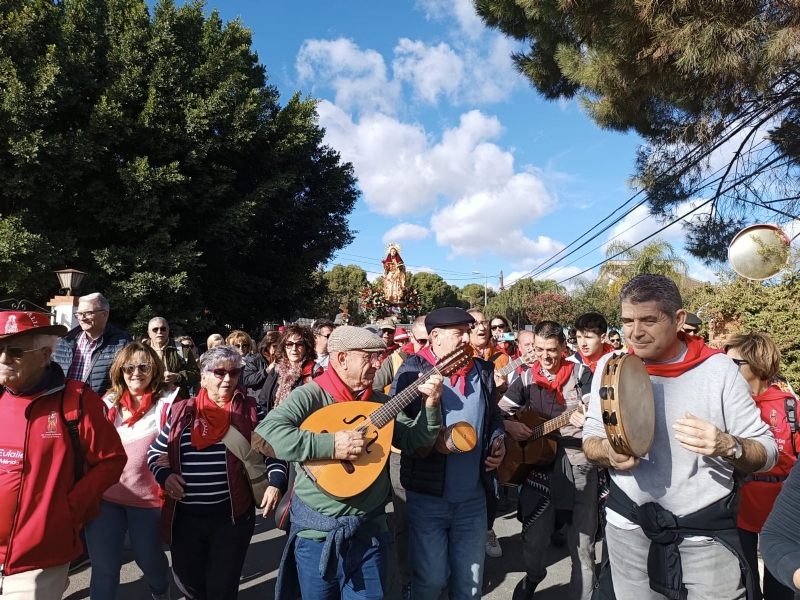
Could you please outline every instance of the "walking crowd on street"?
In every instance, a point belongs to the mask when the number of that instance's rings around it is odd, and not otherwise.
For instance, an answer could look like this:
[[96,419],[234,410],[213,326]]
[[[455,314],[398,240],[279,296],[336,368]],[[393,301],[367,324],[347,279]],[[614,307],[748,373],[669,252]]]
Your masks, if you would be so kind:
[[[567,599],[790,600],[800,589],[800,474],[793,471],[800,442],[795,394],[780,373],[780,351],[769,337],[760,333],[732,336],[722,349],[711,349],[699,335],[700,320],[685,310],[676,283],[660,275],[637,275],[621,289],[622,330],[612,330],[601,313],[585,313],[567,325],[545,320],[515,333],[506,318],[476,309],[439,308],[402,326],[390,318],[361,328],[320,318],[310,327],[292,323],[255,341],[243,330],[209,336],[204,353],[190,336],[173,337],[168,320],[153,314],[146,339],[135,340],[112,324],[112,307],[99,292],[81,297],[74,315],[80,325],[70,332],[43,313],[0,310],[0,596],[12,600],[57,600],[65,593],[71,573],[91,562],[91,599],[117,599],[126,536],[154,600],[169,599],[172,581],[188,600],[235,600],[257,517],[270,519],[287,534],[275,591],[276,600],[381,599],[387,595],[389,562],[394,562],[404,600],[480,599],[486,561],[504,556],[493,525],[499,502],[515,487],[525,575],[513,591],[513,600],[530,600],[548,576],[547,551],[551,544],[565,545],[572,563]],[[384,508],[390,501],[395,509],[391,527]],[[648,442],[644,451],[634,449],[642,436]],[[759,577],[759,551],[766,567]]]

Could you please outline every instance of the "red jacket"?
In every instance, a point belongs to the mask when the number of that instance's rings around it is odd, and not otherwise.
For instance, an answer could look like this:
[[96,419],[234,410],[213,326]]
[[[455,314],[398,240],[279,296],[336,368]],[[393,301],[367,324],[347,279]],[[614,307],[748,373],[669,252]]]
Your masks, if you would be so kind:
[[[82,555],[82,547],[78,534],[82,524],[99,516],[99,505],[102,493],[118,481],[128,459],[115,428],[106,418],[104,403],[96,393],[82,382],[65,379],[61,370],[56,366],[57,372],[50,373],[54,383],[46,391],[33,395],[27,409],[27,423],[24,451],[24,466],[4,564],[1,569],[5,575],[62,565]],[[82,389],[82,416],[78,428],[85,462],[83,476],[76,484],[74,480],[74,454],[64,421],[60,416],[63,396],[64,417],[69,420],[76,418]]]

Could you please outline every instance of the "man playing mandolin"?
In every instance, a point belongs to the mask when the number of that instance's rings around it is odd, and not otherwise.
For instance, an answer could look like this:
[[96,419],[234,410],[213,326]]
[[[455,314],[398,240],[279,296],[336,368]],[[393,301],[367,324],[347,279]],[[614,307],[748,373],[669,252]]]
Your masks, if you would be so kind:
[[[652,384],[655,433],[649,452],[639,458],[616,451],[608,440],[603,418],[617,427],[617,414],[602,414],[601,402],[615,388],[601,388],[601,377],[595,377],[584,432],[584,452],[597,465],[611,468],[611,489],[606,510],[606,540],[611,566],[601,574],[601,590],[606,588],[607,574],[613,575],[613,590],[618,600],[657,600],[669,598],[736,600],[754,597],[736,529],[738,504],[734,474],[769,470],[777,462],[777,445],[752,398],[748,384],[728,356],[705,346],[703,339],[680,332],[687,316],[676,284],[666,276],[646,274],[635,277],[622,288],[620,296],[623,327],[629,350],[643,360]],[[620,407],[640,399],[621,395],[615,398]],[[602,373],[609,356],[602,357],[597,368]],[[649,408],[643,405],[635,407],[637,415]],[[619,371],[624,375],[624,362]]]
[[[394,435],[384,446],[357,430],[342,430],[346,425],[332,421],[328,432],[316,433],[300,427],[315,413],[342,403],[352,403],[352,423],[357,421],[377,403],[386,403],[386,396],[372,389],[372,382],[386,346],[382,339],[365,329],[343,325],[334,330],[328,339],[329,369],[309,384],[297,388],[257,427],[252,446],[263,453],[297,463],[297,477],[291,504],[291,531],[281,562],[275,596],[277,600],[293,600],[300,597],[316,600],[333,600],[355,596],[377,600],[386,596],[390,538],[383,506],[390,487],[387,469],[383,468],[391,443],[408,454],[434,445],[442,423],[439,403],[442,392],[442,376],[432,374],[417,388],[425,406],[413,421],[400,411],[394,424]],[[362,456],[372,456],[379,468],[376,479],[362,491],[349,497],[336,497],[323,490],[299,464],[308,461],[332,462],[338,480],[360,477],[354,467]]]

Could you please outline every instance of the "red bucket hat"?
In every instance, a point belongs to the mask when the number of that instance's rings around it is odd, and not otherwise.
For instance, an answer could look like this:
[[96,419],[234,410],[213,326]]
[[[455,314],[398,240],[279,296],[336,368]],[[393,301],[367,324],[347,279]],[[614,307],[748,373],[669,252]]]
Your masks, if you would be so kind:
[[409,335],[405,329],[399,326],[395,331],[394,340],[396,342],[400,342],[405,341],[409,339]]
[[50,321],[50,315],[45,313],[17,311],[0,311],[0,340],[9,339],[17,335],[29,332],[47,335],[56,335],[60,337],[64,335],[68,332],[68,328],[62,325],[52,325]]

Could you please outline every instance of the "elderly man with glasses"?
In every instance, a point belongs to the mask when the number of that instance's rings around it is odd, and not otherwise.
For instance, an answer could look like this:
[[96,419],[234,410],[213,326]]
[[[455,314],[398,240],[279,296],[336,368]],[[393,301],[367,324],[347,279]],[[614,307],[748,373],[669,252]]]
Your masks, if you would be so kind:
[[145,343],[149,344],[156,352],[164,365],[164,382],[171,390],[178,389],[178,396],[183,399],[190,398],[190,389],[200,383],[200,372],[193,353],[189,352],[184,359],[182,351],[170,343],[170,329],[167,320],[162,317],[153,317],[148,324],[148,339]]
[[[369,448],[362,432],[347,429],[330,433],[315,433],[301,429],[303,422],[316,411],[338,402],[387,402],[386,396],[371,387],[386,342],[364,328],[342,326],[332,332],[328,345],[330,360],[329,369],[310,383],[297,388],[257,427],[253,441],[254,447],[264,453],[297,463],[298,476],[291,505],[291,530],[281,563],[275,594],[277,600],[293,599],[301,596],[310,599],[331,599],[359,597],[377,600],[385,598],[387,590],[388,550],[391,543],[384,507],[390,484],[386,469],[382,469],[376,480],[363,492],[348,498],[334,497],[318,487],[314,481],[301,473],[300,463],[310,460],[327,460],[354,461],[364,452],[376,452],[376,448]],[[434,374],[418,388],[422,398],[419,415],[413,420],[401,412],[395,419],[393,444],[405,452],[413,453],[419,448],[431,448],[436,440],[442,423],[439,402],[442,391],[442,377]]]
[[131,339],[129,335],[109,322],[110,308],[107,299],[98,292],[80,298],[74,317],[78,320],[79,326],[70,331],[58,341],[54,355],[54,362],[58,363],[69,378],[87,383],[98,395],[103,396],[111,385],[109,370],[115,356]]
[[101,495],[119,479],[128,458],[114,426],[106,419],[103,401],[87,384],[66,378],[62,369],[51,360],[58,336],[66,332],[65,326],[51,325],[49,315],[40,313],[0,311],[0,468],[0,584],[3,600],[55,600],[61,598],[67,586],[69,564],[83,552],[78,534],[83,523],[98,517]]

